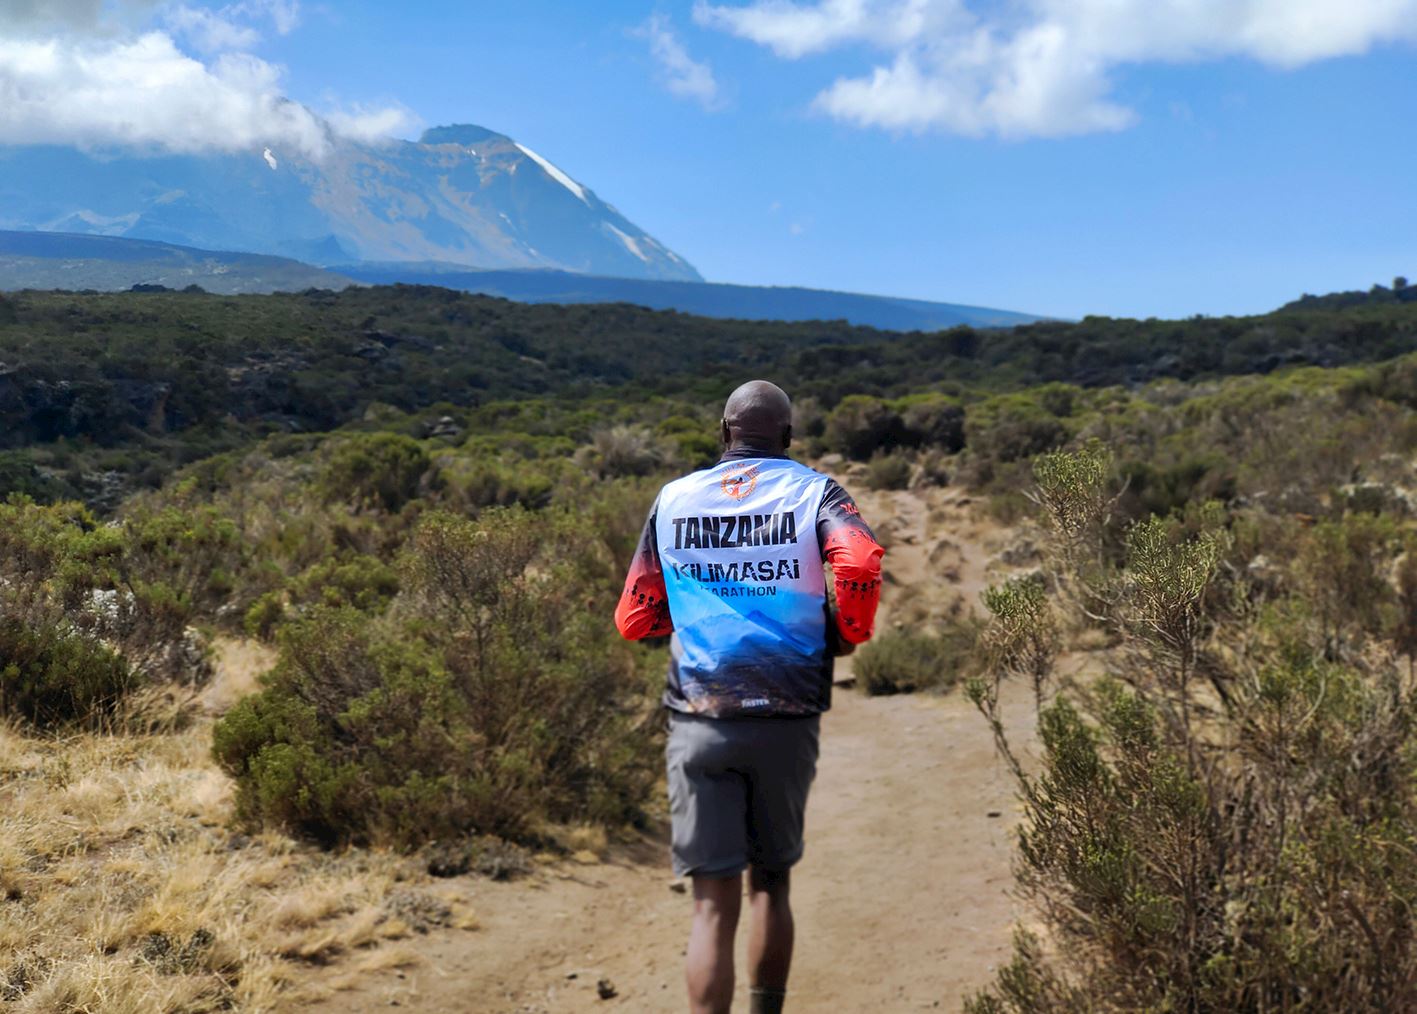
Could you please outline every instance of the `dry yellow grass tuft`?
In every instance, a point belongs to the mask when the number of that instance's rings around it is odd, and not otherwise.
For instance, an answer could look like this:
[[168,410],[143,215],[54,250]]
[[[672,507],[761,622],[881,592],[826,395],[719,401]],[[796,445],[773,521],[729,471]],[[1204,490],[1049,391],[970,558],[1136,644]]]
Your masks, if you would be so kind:
[[[475,928],[476,918],[456,896],[441,894],[414,861],[371,850],[329,855],[275,833],[249,837],[228,831],[233,808],[231,785],[210,758],[210,716],[170,734],[37,738],[0,723],[0,1005],[13,1014],[143,1014],[229,1010],[257,1012],[287,1009],[320,985],[310,969],[339,961],[345,977],[373,968],[399,967],[417,959],[413,950],[387,942],[435,926]],[[244,667],[229,688],[253,688],[256,650],[238,645],[232,654]]]

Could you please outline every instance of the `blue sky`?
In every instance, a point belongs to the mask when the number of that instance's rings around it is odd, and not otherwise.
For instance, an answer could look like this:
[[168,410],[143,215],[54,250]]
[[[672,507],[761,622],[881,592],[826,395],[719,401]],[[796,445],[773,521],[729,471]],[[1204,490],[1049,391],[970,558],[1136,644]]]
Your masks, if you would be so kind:
[[[252,26],[241,47],[277,71],[283,91],[318,111],[402,109],[406,136],[437,123],[472,122],[509,134],[545,155],[719,282],[804,285],[980,304],[1059,315],[1176,316],[1264,311],[1302,293],[1361,287],[1417,271],[1417,174],[1415,4],[1404,0],[1200,0],[1030,0],[1011,4],[956,0],[780,0],[548,2],[306,3],[250,0],[207,11]],[[179,35],[170,5],[142,15],[198,59],[214,60],[194,34]]]

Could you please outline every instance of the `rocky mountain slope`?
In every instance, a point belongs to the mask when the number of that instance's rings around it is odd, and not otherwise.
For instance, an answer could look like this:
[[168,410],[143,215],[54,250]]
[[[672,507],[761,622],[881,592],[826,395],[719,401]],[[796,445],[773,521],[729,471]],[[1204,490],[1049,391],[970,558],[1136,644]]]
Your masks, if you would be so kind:
[[45,146],[0,148],[0,229],[52,231],[130,237],[196,247],[280,255],[322,264],[356,260],[437,260],[485,268],[547,268],[637,278],[700,280],[697,270],[552,162],[507,136],[475,125],[432,128],[417,142],[360,143],[332,136],[322,159],[268,147],[239,154],[164,155]]

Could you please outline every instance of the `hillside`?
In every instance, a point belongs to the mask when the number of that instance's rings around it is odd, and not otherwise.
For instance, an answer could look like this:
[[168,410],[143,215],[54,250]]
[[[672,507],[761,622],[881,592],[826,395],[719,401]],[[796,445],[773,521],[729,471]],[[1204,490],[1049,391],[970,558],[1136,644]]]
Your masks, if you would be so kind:
[[1006,327],[1041,319],[1035,315],[981,307],[795,287],[776,287],[601,277],[553,271],[470,271],[446,264],[423,265],[390,263],[341,265],[334,270],[368,284],[419,284],[440,286],[531,303],[589,304],[594,303],[625,303],[716,318],[794,322],[836,320],[893,331],[932,331],[963,324],[979,327]]
[[154,240],[198,248],[274,254],[324,264],[350,260],[438,260],[495,268],[545,267],[618,276],[698,280],[693,267],[545,157],[509,137],[471,124],[429,129],[419,141],[358,142],[329,136],[326,154],[317,159],[276,147],[229,154],[154,155],[45,146],[0,148],[0,229],[76,232]]
[[518,399],[553,399],[560,405],[594,404],[579,433],[616,418],[615,403],[634,405],[660,396],[712,402],[747,375],[769,375],[827,410],[852,393],[896,397],[924,390],[964,400],[1052,381],[1098,387],[1265,372],[1292,365],[1334,366],[1392,358],[1417,349],[1417,305],[1175,321],[1086,320],[1076,323],[1044,322],[988,332],[964,326],[931,333],[901,334],[845,324],[726,321],[624,305],[532,305],[430,287],[395,286],[255,296],[147,293],[92,295],[29,292],[0,298],[0,492],[17,488],[43,497],[74,496],[109,507],[136,484],[157,485],[174,465],[245,445],[271,432],[325,431],[355,422],[379,405],[414,414],[438,405],[461,411]]
[[61,289],[111,291],[127,289],[134,285],[160,285],[178,290],[193,284],[216,294],[267,293],[311,288],[340,289],[352,284],[352,279],[294,260],[274,256],[201,250],[164,243],[85,234],[0,231],[0,291]]

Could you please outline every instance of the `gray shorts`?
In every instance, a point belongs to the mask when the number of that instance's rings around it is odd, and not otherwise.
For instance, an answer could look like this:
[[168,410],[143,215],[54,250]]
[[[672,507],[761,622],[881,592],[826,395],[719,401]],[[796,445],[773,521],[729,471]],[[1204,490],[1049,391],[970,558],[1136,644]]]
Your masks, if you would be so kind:
[[805,808],[818,757],[820,717],[712,719],[671,711],[667,750],[668,780],[672,822],[672,856],[675,875],[735,876],[750,865],[771,871],[787,870],[802,857]]

